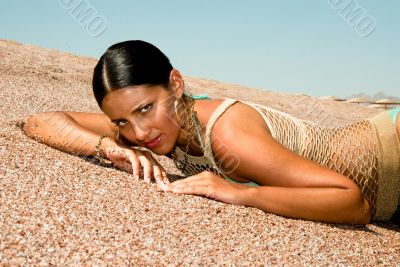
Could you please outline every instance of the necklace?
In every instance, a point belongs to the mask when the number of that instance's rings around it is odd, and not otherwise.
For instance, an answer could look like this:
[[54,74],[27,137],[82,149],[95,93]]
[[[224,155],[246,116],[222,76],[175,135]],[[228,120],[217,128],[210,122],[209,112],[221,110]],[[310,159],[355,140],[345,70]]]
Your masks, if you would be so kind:
[[[194,101],[189,95],[188,99],[189,111],[189,115],[187,119],[189,123],[189,134],[187,139],[186,146],[184,154],[184,162],[183,167],[180,162],[178,162],[175,155],[176,153],[175,148],[176,150],[176,144],[174,147],[172,156],[174,163],[177,167],[179,169],[183,172],[185,171],[187,163],[188,154],[190,142],[193,136],[194,132],[194,126],[196,118],[196,113],[194,110]],[[187,120],[184,125],[186,126],[187,122]]]

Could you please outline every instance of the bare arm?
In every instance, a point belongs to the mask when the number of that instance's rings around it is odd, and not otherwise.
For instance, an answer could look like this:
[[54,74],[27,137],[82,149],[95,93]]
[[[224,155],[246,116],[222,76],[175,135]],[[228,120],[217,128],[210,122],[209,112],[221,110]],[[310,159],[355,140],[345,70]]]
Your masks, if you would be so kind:
[[[23,128],[26,135],[38,141],[46,144],[54,148],[73,154],[78,155],[93,156],[95,153],[95,147],[98,141],[100,135],[105,134],[115,139],[116,135],[116,129],[113,127],[111,122],[107,122],[108,119],[105,115],[92,113],[70,112],[49,112],[36,114],[29,117]],[[112,142],[112,140],[108,138],[103,140],[106,142]]]
[[367,202],[357,190],[351,189],[327,188],[296,188],[274,187],[262,186],[257,188],[248,188],[243,190],[242,201],[243,205],[255,207],[263,210],[269,212],[287,217],[335,223],[368,224],[370,220],[369,206]]
[[[256,123],[241,124],[229,119],[223,120],[218,120],[213,131],[213,150],[216,151],[217,161],[227,153],[234,153],[240,158],[240,163],[232,174],[234,178],[239,177],[254,181],[263,186],[250,188],[242,190],[243,204],[256,207],[269,212],[289,217],[331,222],[350,223],[356,223],[365,224],[369,222],[371,215],[369,204],[362,195],[359,187],[351,180],[343,175],[302,157],[285,148],[274,139],[265,128]],[[237,117],[240,110],[232,111],[227,116]],[[260,115],[254,114],[254,118]]]
[[74,155],[95,156],[95,148],[101,135],[105,135],[110,136],[101,142],[100,153],[103,157],[110,159],[116,166],[128,172],[133,172],[134,176],[139,177],[142,165],[144,179],[149,183],[153,175],[157,183],[168,183],[167,174],[163,167],[155,160],[149,151],[141,151],[117,142],[116,137],[117,129],[105,115],[101,114],[78,112],[50,112],[46,113],[40,113],[29,117],[23,128],[26,135],[49,146]]

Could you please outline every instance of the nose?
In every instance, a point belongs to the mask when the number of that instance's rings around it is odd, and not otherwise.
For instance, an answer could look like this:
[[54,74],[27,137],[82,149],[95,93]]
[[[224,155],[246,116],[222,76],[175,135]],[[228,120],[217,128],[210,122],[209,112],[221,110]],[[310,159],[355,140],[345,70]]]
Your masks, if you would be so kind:
[[143,141],[148,141],[148,140],[150,137],[150,133],[151,129],[137,124],[134,124],[133,128],[136,138],[137,141],[141,143],[145,142]]

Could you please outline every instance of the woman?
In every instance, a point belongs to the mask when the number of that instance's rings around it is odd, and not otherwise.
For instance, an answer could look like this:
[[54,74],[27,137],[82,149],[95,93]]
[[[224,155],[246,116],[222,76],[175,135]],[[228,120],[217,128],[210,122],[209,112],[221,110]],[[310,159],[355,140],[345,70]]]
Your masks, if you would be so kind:
[[[179,71],[173,68],[168,59],[159,49],[144,41],[128,41],[112,45],[100,59],[94,70],[93,81],[93,90],[96,100],[104,114],[69,112],[42,113],[30,117],[23,128],[27,135],[58,149],[71,153],[109,160],[119,168],[130,171],[138,178],[142,167],[145,181],[149,182],[154,177],[157,183],[165,192],[200,195],[228,203],[256,207],[265,211],[288,217],[338,223],[367,224],[373,219],[389,220],[396,211],[399,195],[400,159],[399,155],[400,119],[396,120],[399,110],[392,111],[392,120],[387,112],[382,113],[370,120],[364,120],[341,128],[324,128],[309,122],[296,119],[285,113],[266,107],[232,99],[212,99],[205,97],[194,97],[185,92],[185,84]],[[146,150],[173,158],[176,165],[189,177],[170,183],[164,170]]]

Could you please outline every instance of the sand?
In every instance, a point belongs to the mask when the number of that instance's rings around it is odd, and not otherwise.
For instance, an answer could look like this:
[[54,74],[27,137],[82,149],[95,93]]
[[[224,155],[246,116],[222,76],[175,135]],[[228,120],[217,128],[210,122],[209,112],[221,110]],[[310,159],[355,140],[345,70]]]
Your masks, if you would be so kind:
[[[62,110],[100,112],[91,92],[91,72],[97,60],[52,50],[0,40],[0,125],[0,265],[46,266],[51,265],[65,266],[184,265],[337,265],[374,266],[378,264],[395,266],[400,264],[400,227],[390,223],[375,223],[364,226],[338,225],[284,218],[253,208],[230,205],[200,197],[175,195],[159,192],[154,184],[149,186],[142,180],[137,181],[128,173],[112,168],[101,167],[83,158],[50,148],[26,137],[21,130],[21,125],[30,114],[47,111]],[[355,104],[331,101],[296,95],[281,94],[271,91],[263,91],[196,78],[186,77],[188,87],[195,93],[207,93],[212,97],[231,97],[268,105],[299,117],[329,125],[339,125],[375,115],[378,111]],[[172,176],[181,175],[168,158],[157,158]],[[328,116],[321,120],[321,113]]]

